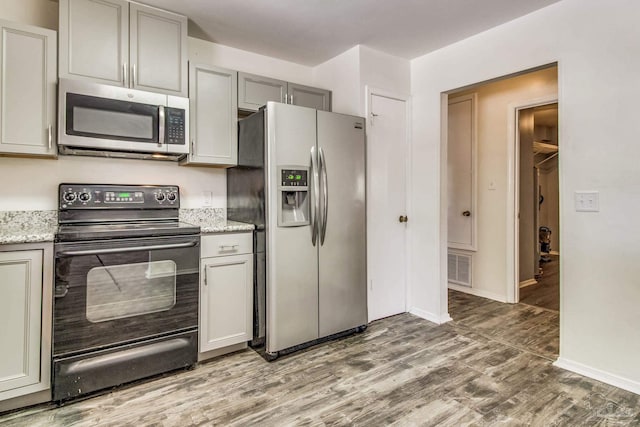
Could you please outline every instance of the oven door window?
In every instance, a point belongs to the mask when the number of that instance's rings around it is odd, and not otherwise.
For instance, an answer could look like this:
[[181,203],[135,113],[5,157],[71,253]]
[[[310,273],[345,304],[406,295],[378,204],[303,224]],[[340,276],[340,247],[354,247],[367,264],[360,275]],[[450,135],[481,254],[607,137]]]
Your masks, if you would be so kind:
[[86,280],[87,290],[86,317],[88,321],[95,323],[169,310],[176,304],[176,289],[177,267],[175,262],[171,260],[163,260],[141,263],[95,267],[88,271]]
[[159,106],[90,96],[71,93],[66,93],[66,134],[87,137],[154,143],[159,143]]

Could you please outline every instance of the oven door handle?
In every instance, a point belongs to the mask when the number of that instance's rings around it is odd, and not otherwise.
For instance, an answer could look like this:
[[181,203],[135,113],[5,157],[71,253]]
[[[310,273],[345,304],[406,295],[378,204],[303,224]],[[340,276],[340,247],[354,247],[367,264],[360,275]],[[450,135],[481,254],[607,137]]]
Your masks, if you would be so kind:
[[198,243],[196,240],[191,242],[173,244],[129,247],[119,248],[113,248],[90,250],[62,251],[57,254],[59,256],[71,256],[94,255],[108,254],[128,252],[159,250],[195,247]]

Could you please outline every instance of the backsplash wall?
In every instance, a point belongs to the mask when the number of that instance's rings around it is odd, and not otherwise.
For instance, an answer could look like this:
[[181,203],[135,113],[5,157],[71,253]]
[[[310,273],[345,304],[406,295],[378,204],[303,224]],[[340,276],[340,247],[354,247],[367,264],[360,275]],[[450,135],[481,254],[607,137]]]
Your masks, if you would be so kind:
[[0,211],[19,210],[57,210],[57,201],[58,185],[63,182],[76,183],[129,184],[155,184],[176,185],[180,187],[183,208],[198,208],[204,206],[203,192],[212,192],[211,207],[226,208],[226,173],[224,169],[201,167],[188,167],[180,166],[175,162],[143,160],[115,159],[73,156],[59,156],[58,160],[46,159],[0,157],[0,180],[2,187],[0,194]]

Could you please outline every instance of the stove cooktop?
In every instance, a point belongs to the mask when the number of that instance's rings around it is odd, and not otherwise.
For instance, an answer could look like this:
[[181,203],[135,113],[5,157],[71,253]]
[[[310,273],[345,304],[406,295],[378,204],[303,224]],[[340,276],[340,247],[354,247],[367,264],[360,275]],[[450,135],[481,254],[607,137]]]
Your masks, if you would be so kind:
[[187,223],[178,221],[160,222],[144,221],[140,222],[113,223],[97,224],[61,224],[56,235],[56,241],[68,241],[103,240],[122,238],[169,236],[200,234],[200,227]]

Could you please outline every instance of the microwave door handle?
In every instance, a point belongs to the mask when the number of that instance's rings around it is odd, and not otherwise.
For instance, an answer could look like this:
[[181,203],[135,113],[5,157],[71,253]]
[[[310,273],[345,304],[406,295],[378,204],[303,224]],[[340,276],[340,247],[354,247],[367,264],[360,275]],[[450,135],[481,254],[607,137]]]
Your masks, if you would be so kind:
[[162,146],[165,142],[165,107],[161,105],[159,107],[159,131],[158,142],[159,146]]

